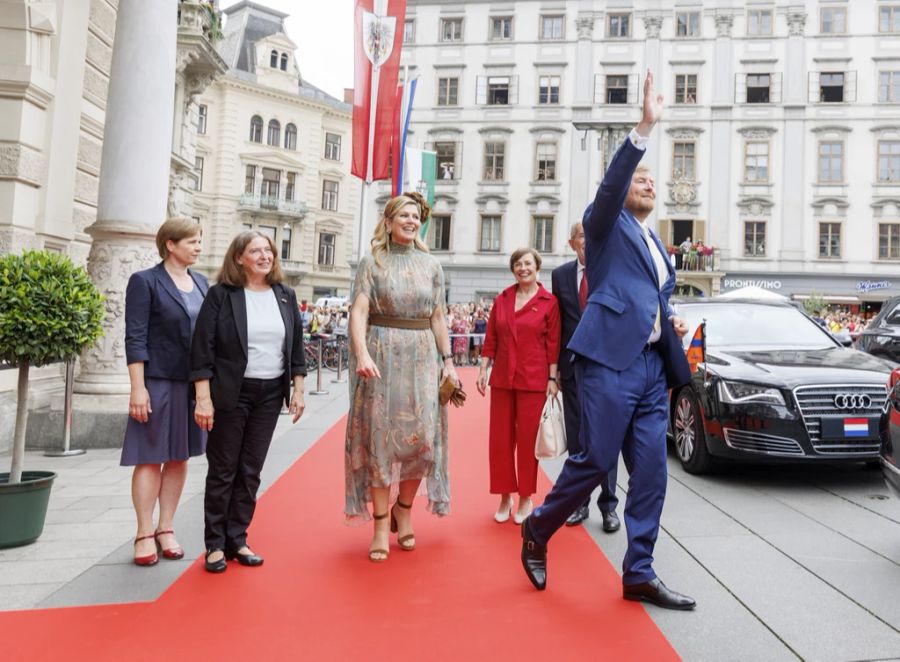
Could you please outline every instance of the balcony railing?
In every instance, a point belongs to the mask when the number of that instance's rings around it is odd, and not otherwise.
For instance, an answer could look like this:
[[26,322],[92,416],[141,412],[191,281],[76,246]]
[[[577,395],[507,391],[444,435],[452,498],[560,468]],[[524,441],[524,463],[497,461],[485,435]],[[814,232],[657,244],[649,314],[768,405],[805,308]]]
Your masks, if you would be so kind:
[[304,202],[296,201],[289,201],[273,196],[246,194],[241,195],[240,202],[240,206],[244,208],[255,209],[293,216],[305,216],[308,211],[308,207]]
[[308,272],[308,266],[303,262],[299,260],[281,260],[281,266],[285,274],[293,276],[302,275]]
[[696,250],[692,250],[686,253],[679,252],[674,255],[675,259],[675,266],[676,270],[685,271],[714,271],[718,270],[719,262],[719,249],[713,248],[711,254],[702,254]]

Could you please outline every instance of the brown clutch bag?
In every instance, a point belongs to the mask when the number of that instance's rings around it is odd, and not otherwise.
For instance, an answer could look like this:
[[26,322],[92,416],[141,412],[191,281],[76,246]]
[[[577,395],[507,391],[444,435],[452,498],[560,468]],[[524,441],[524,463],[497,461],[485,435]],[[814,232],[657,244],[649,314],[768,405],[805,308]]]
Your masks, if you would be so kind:
[[467,397],[465,392],[461,387],[457,387],[451,379],[446,378],[439,384],[439,399],[441,405],[445,405],[449,402],[458,407],[463,405]]

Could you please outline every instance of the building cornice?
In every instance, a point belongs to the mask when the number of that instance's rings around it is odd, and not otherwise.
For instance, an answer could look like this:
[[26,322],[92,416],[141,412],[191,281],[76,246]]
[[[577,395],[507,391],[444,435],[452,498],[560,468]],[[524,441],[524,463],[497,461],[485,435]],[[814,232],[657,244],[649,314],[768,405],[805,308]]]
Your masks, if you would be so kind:
[[262,96],[288,103],[296,103],[304,107],[313,109],[347,119],[352,119],[352,108],[345,111],[326,103],[318,103],[312,99],[273,88],[226,75],[215,82],[235,89],[250,93],[256,96]]

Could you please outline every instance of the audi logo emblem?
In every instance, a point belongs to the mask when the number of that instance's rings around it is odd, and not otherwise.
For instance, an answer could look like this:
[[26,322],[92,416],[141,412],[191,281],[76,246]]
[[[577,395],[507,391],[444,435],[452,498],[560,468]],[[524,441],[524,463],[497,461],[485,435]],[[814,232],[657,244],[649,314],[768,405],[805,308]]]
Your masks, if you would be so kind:
[[836,408],[843,410],[849,410],[868,409],[872,407],[872,400],[870,396],[865,394],[839,394],[835,396],[833,401]]

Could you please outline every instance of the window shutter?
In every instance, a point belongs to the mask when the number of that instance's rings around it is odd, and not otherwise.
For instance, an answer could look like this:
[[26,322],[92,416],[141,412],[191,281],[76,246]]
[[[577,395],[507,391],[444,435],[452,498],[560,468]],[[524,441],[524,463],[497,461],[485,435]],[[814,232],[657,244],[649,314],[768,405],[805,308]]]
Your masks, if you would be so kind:
[[456,155],[455,153],[456,169],[455,178],[458,179],[462,176],[462,160],[463,142],[461,141],[456,143]]
[[702,220],[697,220],[695,219],[693,223],[693,231],[692,238],[695,244],[698,240],[705,242],[703,243],[709,245],[706,235],[706,222]]
[[820,72],[809,72],[808,81],[808,103],[817,103],[820,99]]
[[602,105],[604,101],[605,90],[604,82],[605,80],[602,74],[595,74],[594,79],[594,103],[597,105]]
[[772,72],[770,80],[770,103],[781,103],[782,97],[782,74],[779,72]]
[[476,97],[476,105],[487,105],[487,76],[477,76]]
[[658,223],[659,225],[659,229],[658,234],[663,244],[667,246],[672,244],[672,222],[668,219],[659,219]]
[[845,71],[844,86],[844,102],[855,102],[856,98],[857,82],[856,71]]
[[638,75],[634,74],[628,75],[627,103],[630,105],[638,103],[637,99],[638,99],[637,91]]
[[746,103],[747,93],[746,78],[748,77],[743,72],[735,75],[735,103],[740,103],[738,104]]
[[514,105],[518,104],[518,76],[509,76],[509,104]]

